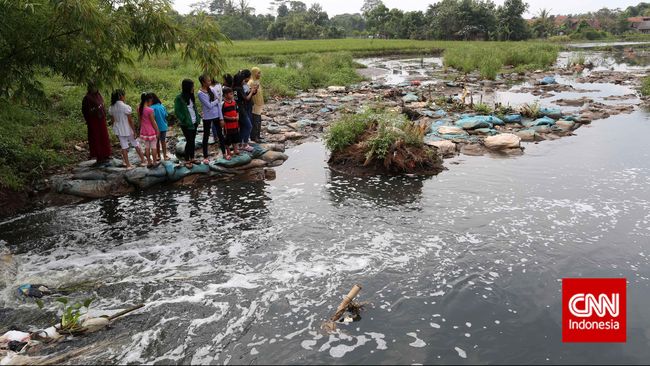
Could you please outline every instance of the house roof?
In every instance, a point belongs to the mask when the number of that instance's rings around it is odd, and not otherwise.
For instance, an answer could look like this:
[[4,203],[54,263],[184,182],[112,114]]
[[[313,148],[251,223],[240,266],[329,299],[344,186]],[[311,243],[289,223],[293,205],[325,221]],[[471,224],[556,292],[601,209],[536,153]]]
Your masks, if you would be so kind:
[[637,17],[631,17],[626,20],[631,23],[638,23],[646,21],[650,21],[650,17],[645,17],[639,16]]

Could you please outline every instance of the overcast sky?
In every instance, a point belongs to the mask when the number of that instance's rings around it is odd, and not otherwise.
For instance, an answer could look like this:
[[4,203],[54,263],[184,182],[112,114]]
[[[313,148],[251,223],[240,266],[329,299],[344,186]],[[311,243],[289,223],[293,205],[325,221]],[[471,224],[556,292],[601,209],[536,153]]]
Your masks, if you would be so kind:
[[[590,11],[594,11],[604,7],[615,8],[619,7],[624,8],[628,6],[637,4],[642,0],[528,0],[530,7],[528,16],[535,14],[542,8],[550,9],[552,14],[561,14],[580,13]],[[359,12],[364,0],[335,0],[319,1],[301,0],[308,5],[316,2],[320,3],[330,16],[338,14]],[[437,1],[407,0],[384,0],[384,3],[390,8],[398,8],[404,10],[425,10],[430,3],[434,3]],[[174,0],[176,10],[182,13],[186,13],[190,11],[190,5],[199,1],[197,0]],[[249,0],[251,6],[256,7],[256,13],[268,13],[269,0]],[[504,0],[493,0],[497,5],[502,4]]]

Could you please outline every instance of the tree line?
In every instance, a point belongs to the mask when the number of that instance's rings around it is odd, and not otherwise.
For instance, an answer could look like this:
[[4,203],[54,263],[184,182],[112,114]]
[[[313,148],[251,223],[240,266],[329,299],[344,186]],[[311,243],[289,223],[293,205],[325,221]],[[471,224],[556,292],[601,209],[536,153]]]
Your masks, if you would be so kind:
[[491,0],[443,0],[431,5],[424,11],[404,11],[395,8],[390,9],[380,0],[365,0],[359,13],[329,16],[317,2],[308,7],[303,1],[276,0],[271,2],[270,14],[261,14],[250,6],[249,0],[209,0],[194,4],[195,10],[205,11],[216,19],[224,33],[232,39],[313,39],[355,37],[374,37],[390,39],[412,39],[421,40],[430,39],[453,40],[523,40],[531,38],[544,38],[557,35],[574,35],[578,38],[596,38],[609,34],[617,35],[629,31],[628,17],[643,15],[650,4],[642,3],[624,10],[604,8],[596,12],[559,17],[550,14],[548,9],[540,9],[532,20],[526,20],[523,15],[530,9],[528,4],[522,0],[507,0],[499,7]]

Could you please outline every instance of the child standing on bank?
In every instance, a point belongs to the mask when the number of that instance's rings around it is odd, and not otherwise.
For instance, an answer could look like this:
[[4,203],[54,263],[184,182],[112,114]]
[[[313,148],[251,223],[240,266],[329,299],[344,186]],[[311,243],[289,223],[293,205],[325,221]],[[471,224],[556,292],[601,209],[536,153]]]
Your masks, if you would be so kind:
[[167,119],[168,113],[166,109],[160,100],[155,93],[150,93],[153,99],[153,103],[151,106],[152,110],[153,108],[155,120],[158,127],[159,132],[159,136],[157,144],[158,156],[158,160],[168,161],[166,138],[168,129]]
[[125,103],[125,92],[120,89],[113,91],[111,98],[111,105],[108,111],[111,118],[114,132],[120,142],[122,157],[127,169],[131,169],[134,167],[130,164],[128,155],[129,145],[134,147],[141,161],[140,166],[144,166],[145,159],[136,136],[135,130],[132,118],[132,108]]
[[232,89],[226,86],[223,90],[224,101],[222,109],[223,119],[223,125],[225,140],[225,147],[226,151],[225,160],[232,160],[231,149],[232,146],[235,155],[239,155],[238,145],[241,141],[239,130],[239,116],[237,103],[234,99],[234,93]]
[[143,93],[141,96],[141,102],[139,106],[138,113],[140,120],[140,139],[145,146],[145,156],[148,163],[148,167],[151,168],[159,163],[158,158],[157,145],[159,134],[158,126],[155,120],[153,108],[149,107],[153,104],[153,98],[151,94]]

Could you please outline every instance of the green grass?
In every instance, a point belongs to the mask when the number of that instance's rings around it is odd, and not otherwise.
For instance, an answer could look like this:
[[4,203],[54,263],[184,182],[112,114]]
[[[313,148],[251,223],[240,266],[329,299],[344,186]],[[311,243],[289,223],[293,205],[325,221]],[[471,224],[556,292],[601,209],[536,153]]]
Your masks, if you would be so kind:
[[334,152],[342,150],[351,145],[357,142],[360,137],[367,128],[368,124],[372,121],[372,115],[375,113],[370,110],[359,114],[351,114],[343,116],[341,119],[333,123],[325,135],[325,142],[326,146],[330,151]]
[[643,80],[641,90],[642,95],[647,96],[649,96],[650,94],[650,76],[647,76],[643,78]]
[[367,160],[375,158],[383,161],[391,148],[399,139],[409,146],[423,146],[423,135],[422,130],[409,121],[405,115],[380,109],[369,108],[361,113],[346,115],[331,125],[325,136],[325,142],[328,149],[333,152],[340,151],[358,142],[363,134],[370,130],[374,130],[364,142]]
[[554,65],[561,47],[552,43],[532,42],[466,42],[458,43],[452,47],[446,49],[444,53],[444,65],[458,70],[465,73],[470,73],[476,70],[480,72],[481,77],[494,80],[505,66],[512,66],[519,72],[525,70],[544,69]]

